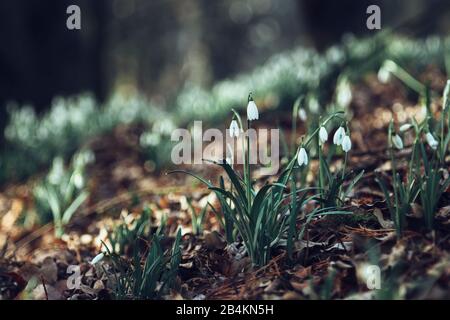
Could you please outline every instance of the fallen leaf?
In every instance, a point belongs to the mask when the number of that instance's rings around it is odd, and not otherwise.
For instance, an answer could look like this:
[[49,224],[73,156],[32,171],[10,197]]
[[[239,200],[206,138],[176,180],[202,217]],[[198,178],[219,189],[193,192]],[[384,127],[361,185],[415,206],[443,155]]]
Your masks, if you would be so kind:
[[51,257],[46,257],[44,260],[42,265],[40,269],[40,273],[43,277],[47,284],[55,284],[57,280],[58,273],[58,269],[56,264],[53,258]]
[[40,268],[35,265],[30,263],[26,263],[19,269],[18,273],[28,282],[31,278],[35,277],[39,278],[40,274]]
[[44,290],[44,285],[40,283],[32,292],[32,296],[33,294],[34,299],[39,300],[50,300],[60,300],[64,299],[64,298],[60,292],[54,287],[50,285],[46,284]]
[[416,203],[412,203],[411,206],[411,213],[407,215],[410,217],[419,219],[423,218],[423,211],[422,207],[418,204]]
[[205,233],[205,243],[206,247],[210,250],[217,250],[224,249],[226,245],[226,242],[220,234],[216,231],[212,231],[211,233]]
[[282,300],[297,300],[302,299],[302,296],[299,294],[293,291],[288,291],[282,296]]
[[437,219],[441,220],[443,224],[450,224],[450,206],[446,206],[441,208],[440,208],[437,213],[436,216]]
[[389,220],[385,220],[381,211],[379,208],[375,208],[373,211],[373,213],[377,219],[382,228],[386,229],[390,229],[394,227],[394,223],[393,222]]

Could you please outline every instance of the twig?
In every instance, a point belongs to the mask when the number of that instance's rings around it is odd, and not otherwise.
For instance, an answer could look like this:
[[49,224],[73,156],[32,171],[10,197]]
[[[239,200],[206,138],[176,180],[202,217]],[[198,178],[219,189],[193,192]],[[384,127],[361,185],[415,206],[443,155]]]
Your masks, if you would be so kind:
[[43,286],[46,299],[47,300],[49,300],[47,289],[45,283],[45,281],[42,275],[41,277],[41,281]]

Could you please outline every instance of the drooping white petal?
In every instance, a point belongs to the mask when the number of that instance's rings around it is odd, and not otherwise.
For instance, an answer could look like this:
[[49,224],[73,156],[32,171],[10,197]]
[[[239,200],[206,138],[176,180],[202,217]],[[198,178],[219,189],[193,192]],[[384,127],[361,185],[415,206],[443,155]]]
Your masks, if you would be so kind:
[[305,149],[304,150],[304,156],[303,154],[304,160],[304,164],[307,165],[308,165],[309,160],[308,157],[308,156]]
[[391,77],[391,75],[389,71],[384,68],[380,68],[378,72],[377,77],[379,81],[379,82],[384,84],[388,83]]
[[426,140],[430,147],[434,150],[436,150],[438,145],[438,142],[430,132],[429,131],[426,135]]
[[240,133],[240,129],[236,120],[232,120],[229,129],[229,133],[230,137],[239,137]]
[[377,75],[378,79],[381,83],[386,84],[391,78],[391,74],[396,71],[398,67],[397,67],[396,63],[391,60],[386,60],[383,64],[381,68],[379,70]]
[[339,105],[345,108],[349,106],[352,100],[352,93],[350,85],[348,81],[349,80],[344,80],[340,81],[337,87],[337,93],[336,100],[338,104]]
[[95,256],[90,263],[92,265],[94,265],[99,262],[104,258],[105,255],[102,251],[101,253]]
[[325,127],[323,126],[322,125],[319,131],[319,138],[321,143],[324,144],[328,139],[328,133]]
[[318,101],[316,97],[313,96],[309,98],[308,103],[309,111],[312,113],[318,113],[320,109],[319,101]]
[[395,147],[400,150],[404,148],[403,142],[401,138],[398,134],[396,134],[392,137],[392,141]]
[[402,132],[402,133],[407,131],[412,128],[412,124],[408,123],[405,123],[407,124],[402,124],[404,125],[400,126],[400,132]]
[[302,147],[299,152],[297,159],[297,161],[299,166],[306,165],[308,164],[308,156],[306,151],[305,148]]
[[304,108],[300,108],[298,112],[298,115],[301,121],[302,120],[304,123],[307,119],[307,114],[305,109]]
[[351,136],[345,135],[342,141],[342,148],[344,152],[347,152],[351,150],[352,144],[350,137]]
[[75,171],[73,177],[73,182],[76,188],[81,189],[84,185],[84,178],[81,172],[79,171]]
[[335,133],[333,137],[333,143],[336,145],[341,145],[345,135],[345,129],[343,127],[339,127]]
[[255,102],[252,100],[251,99],[248,103],[247,110],[247,118],[249,121],[258,120],[259,118],[259,114],[258,109]]

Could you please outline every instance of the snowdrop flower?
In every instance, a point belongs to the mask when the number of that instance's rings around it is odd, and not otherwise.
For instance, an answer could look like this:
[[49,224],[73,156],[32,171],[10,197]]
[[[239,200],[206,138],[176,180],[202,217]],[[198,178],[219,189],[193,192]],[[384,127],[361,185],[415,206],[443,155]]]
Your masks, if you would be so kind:
[[397,69],[397,65],[393,61],[389,60],[386,60],[383,64],[379,71],[377,75],[378,79],[381,83],[386,84],[391,78],[391,73]]
[[345,130],[342,126],[338,128],[334,135],[333,139],[333,143],[336,145],[341,145],[345,136]]
[[377,77],[380,83],[384,84],[388,83],[391,77],[390,72],[387,70],[383,68],[380,68],[378,72]]
[[405,124],[404,123],[401,127],[400,125],[400,132],[403,132],[401,133],[408,131],[411,127],[412,129],[412,124],[408,123]]
[[258,108],[257,107],[255,102],[250,97],[247,108],[247,118],[249,121],[258,120],[259,118]]
[[90,263],[92,265],[94,265],[101,261],[103,259],[105,255],[102,251],[101,253],[95,256]]
[[401,138],[398,134],[396,134],[392,137],[392,141],[395,147],[400,150],[404,148],[403,142]]
[[230,137],[239,137],[240,133],[240,129],[236,120],[232,120],[229,129],[229,133]]
[[318,113],[318,112],[320,108],[319,102],[318,102],[317,98],[313,96],[313,97],[310,98],[308,102],[308,105],[310,112],[314,113]]
[[352,92],[348,80],[343,80],[339,82],[337,89],[337,95],[336,99],[338,104],[343,107],[345,108],[349,106],[352,100]]
[[351,146],[352,148],[352,143],[349,135],[345,135],[342,141],[342,147],[343,151],[347,153],[349,150],[350,152]]
[[307,114],[305,109],[303,108],[299,108],[298,115],[300,119],[304,122],[307,120]]
[[302,147],[299,152],[298,154],[297,161],[299,166],[306,165],[308,164],[308,156],[306,151],[305,148]]
[[436,150],[438,145],[438,142],[430,132],[429,131],[426,135],[426,140],[430,147],[434,150]]
[[323,126],[322,125],[319,131],[319,139],[322,144],[324,144],[328,139],[328,134],[326,128]]
[[76,188],[81,189],[84,185],[84,179],[82,173],[78,171],[75,171],[73,177],[73,181]]

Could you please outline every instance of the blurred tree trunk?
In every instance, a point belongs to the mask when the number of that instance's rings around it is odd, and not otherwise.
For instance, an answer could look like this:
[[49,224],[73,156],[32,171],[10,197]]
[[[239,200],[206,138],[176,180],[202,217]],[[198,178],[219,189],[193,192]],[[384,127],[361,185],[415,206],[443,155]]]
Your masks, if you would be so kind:
[[[101,55],[104,49],[103,36],[105,6],[108,0],[61,0],[57,1],[47,0],[9,0],[0,2],[0,128],[4,127],[6,119],[5,105],[7,101],[13,100],[19,103],[32,103],[38,111],[47,108],[55,95],[70,95],[85,91],[93,91],[101,100],[105,94],[102,72]],[[71,4],[78,4],[81,8],[82,29],[78,31],[66,29],[66,8]]]

